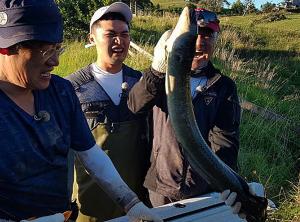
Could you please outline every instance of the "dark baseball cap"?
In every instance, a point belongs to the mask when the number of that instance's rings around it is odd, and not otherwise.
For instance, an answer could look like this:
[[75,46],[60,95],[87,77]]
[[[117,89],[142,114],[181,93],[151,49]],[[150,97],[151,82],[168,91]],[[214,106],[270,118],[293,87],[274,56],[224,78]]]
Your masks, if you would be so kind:
[[11,46],[17,43],[29,40],[36,40],[43,41],[51,43],[58,43],[63,41],[63,26],[62,17],[56,4],[53,0],[0,0],[0,48],[6,48]]

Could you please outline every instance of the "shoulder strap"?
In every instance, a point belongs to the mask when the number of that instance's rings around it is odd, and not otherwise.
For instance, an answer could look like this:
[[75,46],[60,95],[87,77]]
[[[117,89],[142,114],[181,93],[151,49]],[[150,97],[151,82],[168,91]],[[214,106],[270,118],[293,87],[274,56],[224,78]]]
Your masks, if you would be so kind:
[[83,84],[93,80],[94,78],[92,74],[92,67],[90,63],[89,65],[71,74],[66,77],[65,78],[70,81],[75,89],[79,87]]
[[139,71],[133,69],[129,67],[124,64],[123,67],[123,81],[128,83],[129,87],[129,89],[131,89],[135,83],[139,81],[142,76],[142,73]]

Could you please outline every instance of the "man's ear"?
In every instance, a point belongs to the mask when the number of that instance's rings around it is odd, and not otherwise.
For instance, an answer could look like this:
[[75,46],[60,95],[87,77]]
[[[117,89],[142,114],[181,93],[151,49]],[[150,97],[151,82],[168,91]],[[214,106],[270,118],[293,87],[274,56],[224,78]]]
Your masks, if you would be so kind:
[[92,47],[96,45],[95,40],[95,36],[94,35],[90,33],[89,35],[88,33],[87,39],[88,37],[88,41],[91,43],[85,45],[85,49],[86,48]]
[[94,34],[90,33],[89,32],[88,37],[90,44],[95,45],[95,38]]
[[4,55],[8,55],[9,53],[9,49],[7,48],[0,48],[0,54]]

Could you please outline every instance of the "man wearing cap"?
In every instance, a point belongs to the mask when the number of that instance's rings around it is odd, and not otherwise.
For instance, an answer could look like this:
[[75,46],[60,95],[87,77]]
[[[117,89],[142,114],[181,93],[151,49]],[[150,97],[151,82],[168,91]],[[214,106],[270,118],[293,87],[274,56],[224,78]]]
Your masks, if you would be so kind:
[[[138,196],[143,201],[148,200],[148,192],[143,186],[144,179],[149,165],[150,155],[150,148],[148,144],[147,127],[146,115],[135,115],[128,109],[127,104],[128,93],[132,86],[141,78],[141,73],[127,66],[123,63],[127,55],[130,42],[129,25],[132,18],[132,14],[129,7],[124,3],[120,2],[116,2],[108,6],[103,7],[97,10],[91,18],[89,39],[91,43],[87,46],[96,46],[97,54],[97,61],[81,69],[67,77],[72,83],[79,98],[81,106],[97,144],[102,147],[111,159],[121,176],[128,185]],[[116,204],[115,204],[86,172],[78,159],[75,161],[76,175],[78,187],[78,199],[80,204],[80,212],[77,221],[82,222],[107,220],[122,215],[124,211]],[[77,189],[74,185],[75,194]]]
[[70,210],[70,196],[68,188],[68,172],[74,168],[68,169],[68,155],[71,149],[73,150],[92,177],[125,211],[129,217],[130,221],[143,220],[162,221],[159,217],[154,214],[140,201],[135,193],[126,185],[117,172],[109,158],[96,143],[91,133],[73,88],[69,81],[52,74],[53,68],[59,64],[59,54],[63,38],[62,19],[57,6],[53,0],[8,0],[0,2],[0,136],[1,152],[0,159],[0,221],[25,221],[30,218],[37,222],[65,222],[63,212]]
[[[192,169],[180,145],[177,141],[168,115],[166,94],[164,88],[166,65],[166,49],[170,43],[170,41],[174,41],[174,35],[180,35],[180,25],[184,24],[186,17],[183,12],[172,34],[170,30],[164,33],[154,49],[154,57],[151,68],[146,72],[141,80],[130,90],[128,106],[135,113],[142,113],[153,109],[153,144],[151,158],[151,166],[147,173],[144,185],[148,189],[151,202],[154,207],[207,193],[213,191],[203,178]],[[191,13],[194,17],[191,17],[192,22],[197,22],[197,31],[198,37],[196,43],[196,49],[191,68],[191,94],[194,107],[194,112],[198,126],[204,138],[214,153],[218,156],[229,166],[233,169],[237,171],[237,158],[239,146],[239,132],[240,108],[235,83],[229,78],[223,75],[212,65],[211,60],[219,31],[219,21],[215,13],[204,9],[197,9]]]

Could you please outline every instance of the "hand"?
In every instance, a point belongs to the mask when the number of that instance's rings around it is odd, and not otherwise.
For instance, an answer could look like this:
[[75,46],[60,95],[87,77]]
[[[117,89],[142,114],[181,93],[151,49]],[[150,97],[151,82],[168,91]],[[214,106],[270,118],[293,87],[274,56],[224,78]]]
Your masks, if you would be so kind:
[[[246,214],[242,213],[240,213],[241,205],[242,207],[241,202],[235,202],[237,197],[237,193],[235,192],[231,192],[229,189],[222,192],[220,197],[222,201],[224,201],[226,205],[230,206],[233,214],[238,214],[239,217],[243,219],[247,218],[246,217]],[[248,184],[249,188],[249,191],[252,195],[264,197],[265,195],[263,186],[261,184],[253,182]]]
[[161,73],[166,73],[167,56],[167,52],[168,53],[172,50],[173,44],[177,37],[186,32],[189,32],[190,28],[190,24],[189,11],[188,7],[185,7],[182,12],[175,27],[173,31],[171,30],[166,31],[161,37],[154,49],[154,55],[152,64],[152,68],[157,71]]
[[161,73],[166,73],[167,55],[166,49],[166,45],[167,41],[170,36],[172,32],[170,29],[163,34],[157,43],[154,49],[154,55],[152,63],[152,65],[151,65],[153,69]]
[[28,220],[22,220],[19,222],[64,222],[65,220],[64,215],[61,213],[57,213],[52,215],[36,218],[38,219]]
[[163,222],[163,221],[160,217],[160,216],[155,214],[141,202],[139,202],[133,206],[127,213],[128,218],[129,216],[129,221],[132,222],[138,222],[143,220],[148,221],[159,222]]

